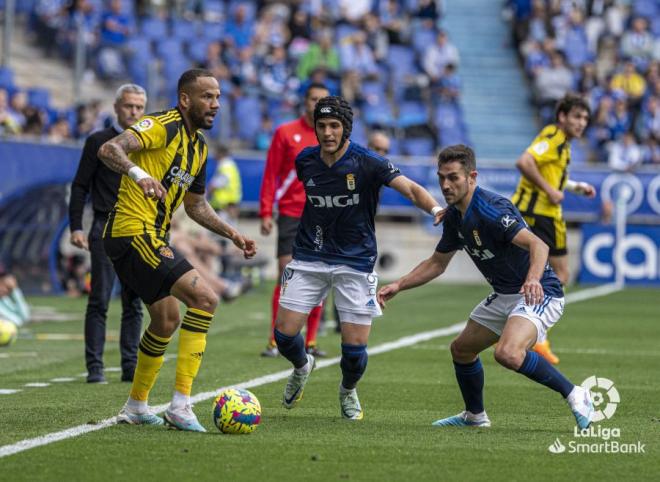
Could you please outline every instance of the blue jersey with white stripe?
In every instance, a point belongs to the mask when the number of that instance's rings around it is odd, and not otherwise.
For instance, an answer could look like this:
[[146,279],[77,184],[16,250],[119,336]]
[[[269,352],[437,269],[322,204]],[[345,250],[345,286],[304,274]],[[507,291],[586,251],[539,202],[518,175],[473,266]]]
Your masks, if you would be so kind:
[[[526,224],[517,208],[506,198],[495,193],[477,187],[464,217],[456,206],[450,206],[443,222],[444,229],[442,237],[435,251],[446,253],[464,248],[479,270],[497,293],[506,294],[518,293],[526,278],[529,268],[529,255],[528,251],[512,243],[513,238],[521,229],[528,229]],[[546,265],[541,281],[546,296],[564,297],[560,282],[550,266]]]
[[388,184],[402,173],[384,158],[364,147],[351,142],[345,154],[329,168],[321,159],[319,146],[307,147],[297,157],[295,163],[298,178],[303,184],[306,195],[306,202],[293,247],[293,258],[302,261],[321,261],[332,265],[342,264],[364,272],[373,272],[377,251],[374,221],[381,187]]

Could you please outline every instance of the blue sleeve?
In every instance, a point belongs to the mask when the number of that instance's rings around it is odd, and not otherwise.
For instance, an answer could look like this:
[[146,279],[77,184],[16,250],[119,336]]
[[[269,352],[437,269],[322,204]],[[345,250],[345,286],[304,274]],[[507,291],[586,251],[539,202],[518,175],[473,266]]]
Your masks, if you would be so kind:
[[498,207],[499,215],[496,219],[490,221],[490,231],[492,235],[497,241],[505,243],[511,243],[513,239],[519,231],[527,227],[526,223],[519,212],[508,200],[507,202]]
[[451,211],[445,218],[443,222],[443,233],[441,238],[436,247],[435,251],[445,253],[452,252],[463,248],[463,244],[458,235],[458,230],[454,215]]
[[388,185],[392,180],[401,175],[400,170],[389,161],[382,157],[374,155],[373,157],[370,157],[370,167],[375,177],[381,185]]

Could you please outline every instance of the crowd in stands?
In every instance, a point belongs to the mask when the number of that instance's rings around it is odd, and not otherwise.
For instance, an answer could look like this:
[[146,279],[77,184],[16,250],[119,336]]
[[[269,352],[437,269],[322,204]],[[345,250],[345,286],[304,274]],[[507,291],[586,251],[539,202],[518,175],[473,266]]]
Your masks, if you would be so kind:
[[[369,131],[379,128],[392,134],[391,154],[430,155],[440,146],[468,140],[458,101],[460,96],[459,55],[446,33],[440,30],[441,2],[434,0],[338,0],[300,1],[174,0],[169,2],[113,0],[28,0],[20,7],[26,11],[28,27],[45,54],[72,58],[78,31],[82,31],[90,71],[109,81],[131,81],[158,91],[148,93],[164,106],[176,101],[176,82],[182,70],[194,66],[210,68],[219,79],[223,94],[222,113],[210,136],[237,143],[234,147],[265,149],[276,126],[298,116],[301,94],[310,82],[325,82],[333,94],[341,93],[355,106],[356,116],[353,132],[354,140],[365,144]],[[33,114],[18,113],[14,98],[27,95],[11,82],[11,71],[0,75],[0,117],[5,96],[6,123],[1,121],[0,134],[38,133],[54,140],[60,137],[81,138],[88,134],[88,123],[79,118],[94,118],[92,124],[104,121],[90,106],[66,111],[52,110],[42,92],[35,96],[42,104],[27,103]]]
[[656,0],[635,0],[631,1],[611,0],[509,0],[507,4],[513,19],[513,36],[534,92],[534,102],[544,123],[552,122],[554,103],[568,91],[577,91],[589,100],[592,111],[592,119],[585,135],[588,148],[588,160],[597,163],[608,163],[614,170],[629,171],[643,164],[660,165],[660,3]]

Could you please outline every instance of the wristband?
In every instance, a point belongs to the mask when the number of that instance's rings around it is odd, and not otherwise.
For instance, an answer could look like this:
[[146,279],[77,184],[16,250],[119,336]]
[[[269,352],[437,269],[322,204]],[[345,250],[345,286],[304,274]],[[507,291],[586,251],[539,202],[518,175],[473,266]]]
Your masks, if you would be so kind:
[[570,179],[565,182],[565,190],[569,191],[574,193],[578,191],[578,187],[579,183]]
[[128,171],[128,175],[133,181],[138,182],[143,179],[152,177],[150,175],[138,166],[132,166]]
[[431,215],[435,217],[438,213],[442,211],[444,209],[440,206],[436,206],[431,209]]

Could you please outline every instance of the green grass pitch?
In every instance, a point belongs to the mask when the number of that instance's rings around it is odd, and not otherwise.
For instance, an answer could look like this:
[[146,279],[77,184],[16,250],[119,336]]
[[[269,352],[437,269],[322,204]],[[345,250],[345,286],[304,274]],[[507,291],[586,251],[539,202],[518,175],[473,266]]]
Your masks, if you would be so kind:
[[[550,335],[561,361],[559,367],[575,384],[592,375],[612,379],[622,398],[613,417],[601,426],[620,429],[620,443],[643,442],[645,454],[551,454],[547,448],[557,439],[567,447],[570,441],[601,443],[601,439],[574,439],[574,418],[559,395],[495,364],[491,349],[482,355],[486,373],[485,404],[494,427],[487,429],[438,429],[429,425],[433,420],[460,412],[462,405],[448,349],[454,334],[372,356],[358,392],[366,415],[362,422],[341,420],[336,393],[341,374],[337,364],[314,372],[299,407],[287,412],[280,403],[284,380],[252,388],[264,408],[262,423],[254,434],[243,436],[221,435],[212,424],[210,400],[196,404],[195,411],[209,432],[205,434],[182,433],[158,427],[114,426],[0,458],[0,480],[138,480],[142,481],[201,480],[259,481],[576,480],[658,480],[660,467],[660,315],[658,289],[629,289],[602,297],[567,305],[564,317]],[[84,384],[84,357],[82,340],[55,340],[53,334],[82,335],[85,299],[32,298],[33,306],[54,308],[58,315],[70,314],[70,320],[32,323],[12,347],[0,349],[0,390],[21,389],[15,394],[0,394],[0,447],[115,416],[125,400],[130,386],[119,381],[120,372],[107,372],[108,385]],[[270,285],[264,285],[232,304],[219,307],[194,392],[210,391],[289,368],[284,359],[263,359],[257,355],[265,344],[269,323]],[[486,286],[433,285],[400,294],[373,325],[370,347],[406,336],[445,327],[464,320],[474,305],[488,293]],[[153,405],[168,402],[174,381],[175,359],[166,361],[150,398]],[[331,356],[339,355],[339,337],[331,330],[318,340]],[[119,366],[117,340],[106,342],[106,366]],[[109,336],[117,335],[119,306],[115,300],[112,305],[108,324]],[[52,382],[52,378],[74,377],[74,381]],[[34,382],[51,383],[45,387],[25,387]],[[176,354],[177,343],[174,339],[167,354]]]

